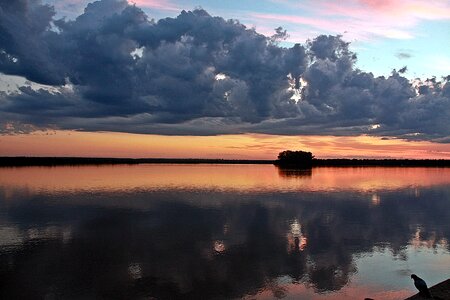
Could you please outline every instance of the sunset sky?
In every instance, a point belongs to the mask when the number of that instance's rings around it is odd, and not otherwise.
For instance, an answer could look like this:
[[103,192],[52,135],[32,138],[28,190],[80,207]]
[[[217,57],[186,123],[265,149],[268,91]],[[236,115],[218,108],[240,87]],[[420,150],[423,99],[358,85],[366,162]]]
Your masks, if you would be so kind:
[[0,156],[184,157],[259,159],[273,159],[283,149],[311,150],[317,157],[450,158],[450,2],[445,0],[339,0],[261,0],[257,1],[157,0],[42,0],[0,0]]

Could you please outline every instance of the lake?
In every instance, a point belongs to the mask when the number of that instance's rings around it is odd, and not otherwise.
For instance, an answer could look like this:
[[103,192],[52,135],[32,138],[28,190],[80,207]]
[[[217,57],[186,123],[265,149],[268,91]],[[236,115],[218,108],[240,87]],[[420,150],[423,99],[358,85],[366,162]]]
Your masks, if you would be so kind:
[[314,299],[402,299],[416,293],[410,274],[414,273],[425,279],[430,286],[450,277],[450,168],[314,168],[309,171],[281,170],[271,165],[145,165],[0,168],[0,299]]

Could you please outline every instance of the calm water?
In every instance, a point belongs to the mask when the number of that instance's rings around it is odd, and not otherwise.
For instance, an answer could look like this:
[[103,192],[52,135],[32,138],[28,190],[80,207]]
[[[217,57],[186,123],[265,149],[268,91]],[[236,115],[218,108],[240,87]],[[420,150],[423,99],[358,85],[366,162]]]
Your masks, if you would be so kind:
[[308,172],[280,171],[272,165],[139,165],[135,166],[105,166],[38,168],[0,168],[0,299],[176,299],[361,299],[368,297],[379,299],[401,299],[416,292],[409,274],[416,273],[432,285],[450,277],[450,169],[426,168],[318,168]]

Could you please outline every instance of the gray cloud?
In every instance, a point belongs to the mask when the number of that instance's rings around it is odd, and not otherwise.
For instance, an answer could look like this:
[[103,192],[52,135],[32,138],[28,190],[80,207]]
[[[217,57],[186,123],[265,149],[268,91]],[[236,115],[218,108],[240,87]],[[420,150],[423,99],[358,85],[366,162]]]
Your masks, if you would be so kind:
[[398,52],[394,55],[399,59],[408,59],[412,57],[413,55],[407,50],[402,50]]
[[10,134],[17,127],[17,132],[23,132],[24,124],[31,128],[55,128],[91,131],[102,130],[141,133],[208,135],[251,132],[274,134],[372,135],[448,142],[450,134],[450,85],[449,78],[411,82],[403,76],[402,70],[393,72],[390,77],[376,77],[355,67],[356,55],[349,50],[349,44],[337,36],[319,36],[303,45],[297,44],[289,48],[279,46],[277,41],[287,34],[279,27],[271,38],[261,35],[236,21],[210,16],[205,10],[182,11],[178,17],[152,21],[142,10],[121,0],[104,0],[90,3],[83,13],[74,20],[56,19],[53,7],[29,0],[11,1],[0,0],[0,73],[22,76],[35,83],[51,85],[51,89],[22,86],[17,92],[0,92],[0,121]]

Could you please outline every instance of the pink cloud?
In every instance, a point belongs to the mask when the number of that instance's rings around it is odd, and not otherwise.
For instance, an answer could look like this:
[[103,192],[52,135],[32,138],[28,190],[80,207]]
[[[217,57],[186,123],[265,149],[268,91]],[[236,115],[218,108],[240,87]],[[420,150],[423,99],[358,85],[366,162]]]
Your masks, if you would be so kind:
[[[275,33],[274,28],[287,23],[295,24],[300,25],[302,24],[309,25],[316,28],[325,29],[329,30],[334,33],[341,33],[333,28],[332,23],[324,20],[318,20],[313,18],[292,16],[285,15],[271,14],[266,14],[254,13],[250,15],[252,19],[250,24],[246,21],[246,25],[250,27],[255,27],[258,32],[267,36],[271,36]],[[320,31],[316,31],[309,29],[304,28],[300,28],[293,31],[289,31],[287,41],[295,43],[301,42],[305,41],[312,36],[316,36],[320,34]]]
[[[274,24],[284,24],[289,23],[295,25],[306,25],[312,27],[316,30],[315,32],[316,36],[320,31],[335,34],[342,34],[348,39],[357,39],[364,40],[374,36],[380,36],[399,39],[408,39],[414,36],[406,30],[401,28],[397,28],[368,20],[365,21],[357,20],[338,21],[334,19],[328,18],[307,17],[276,14],[253,14],[255,19],[263,20],[260,22],[263,23],[269,21],[274,22]],[[305,28],[300,28],[301,31],[312,31]],[[307,34],[301,34],[304,36]]]
[[[360,3],[363,8],[368,8],[378,12],[381,12],[385,14],[391,14],[399,16],[408,16],[421,19],[450,19],[450,3],[447,1],[439,1],[433,0],[429,1],[417,0],[360,0],[356,3]],[[351,0],[343,2],[356,2]]]
[[434,0],[429,1],[417,0],[343,0],[339,1],[321,0],[309,0],[301,2],[289,0],[272,0],[280,5],[288,7],[293,11],[297,10],[302,15],[296,14],[289,15],[281,14],[255,14],[255,18],[259,18],[262,20],[280,20],[295,25],[307,25],[317,29],[331,33],[342,33],[346,32],[346,38],[367,39],[375,36],[399,39],[404,39],[413,38],[415,34],[415,27],[423,20],[450,20],[450,2]]
[[393,25],[405,27],[417,24],[420,20],[433,20],[450,19],[450,2],[445,3],[441,2],[431,1],[427,2],[410,0],[406,1],[402,0],[393,1],[389,0],[380,1],[366,0],[348,0],[337,3],[325,1],[319,1],[315,9],[316,13],[324,15],[345,16],[357,20],[370,20],[377,21],[381,23],[393,23]]
[[177,6],[170,2],[165,0],[127,0],[129,4],[133,5],[134,4],[139,7],[142,8],[148,8],[167,11],[181,11],[181,9],[177,7]]

